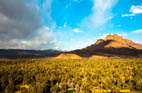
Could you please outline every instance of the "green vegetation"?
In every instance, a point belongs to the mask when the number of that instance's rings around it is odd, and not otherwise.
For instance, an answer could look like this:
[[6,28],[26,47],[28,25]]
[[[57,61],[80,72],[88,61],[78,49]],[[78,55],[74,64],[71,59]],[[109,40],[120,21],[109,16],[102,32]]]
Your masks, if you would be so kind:
[[11,93],[15,92],[20,93],[89,93],[87,92],[100,93],[108,92],[117,93],[126,93],[130,92],[135,93],[141,93],[142,91],[142,59],[135,59],[137,58],[129,59],[100,59],[96,60],[92,59],[50,59],[46,58],[48,59],[13,59],[14,60],[2,59],[0,61],[0,93]]

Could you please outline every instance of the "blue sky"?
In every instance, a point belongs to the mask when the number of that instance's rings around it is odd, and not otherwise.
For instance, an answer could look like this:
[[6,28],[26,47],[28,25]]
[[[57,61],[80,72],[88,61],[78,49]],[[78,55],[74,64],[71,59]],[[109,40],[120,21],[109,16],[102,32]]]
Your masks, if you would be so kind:
[[[115,33],[123,36],[138,43],[142,43],[142,0],[54,0],[49,3],[51,4],[50,11],[50,17],[53,21],[49,21],[56,24],[56,28],[52,29],[55,36],[56,40],[59,44],[58,43],[57,49],[70,50],[80,48],[82,48],[91,44],[95,43],[98,38],[103,38],[108,34],[110,33],[115,34]],[[46,20],[50,19],[45,14],[49,12],[48,8],[47,11],[42,12],[42,16],[44,20],[44,24],[48,26],[49,22]],[[41,0],[40,4],[42,4],[46,2],[46,0]]]
[[[4,6],[2,7],[11,6],[13,7],[1,8],[0,9],[0,20],[2,25],[11,25],[12,33],[19,33],[13,36],[6,33],[5,32],[3,37],[11,37],[9,38],[4,38],[5,42],[10,42],[8,43],[3,43],[0,48],[5,48],[6,45],[8,49],[9,48],[40,49],[49,49],[49,48],[61,50],[72,50],[76,49],[83,48],[96,42],[96,40],[100,38],[104,38],[108,34],[118,34],[124,36],[124,37],[134,41],[134,42],[142,44],[142,0],[29,0],[25,2],[25,0],[17,1],[10,2],[7,0],[0,1]],[[1,21],[4,17],[10,20],[5,24],[5,20]],[[24,27],[22,31],[19,28],[23,26]],[[16,11],[22,11],[23,15],[18,12]],[[0,32],[4,32],[3,29],[0,29]],[[10,16],[6,12],[10,12],[11,14]],[[12,15],[19,15],[21,16],[11,16]],[[5,9],[5,12],[1,9]],[[12,19],[13,23],[10,23]],[[26,28],[27,32],[24,32]],[[1,39],[0,42],[4,42]],[[14,26],[16,23],[17,27]],[[21,24],[17,23],[20,22]]]

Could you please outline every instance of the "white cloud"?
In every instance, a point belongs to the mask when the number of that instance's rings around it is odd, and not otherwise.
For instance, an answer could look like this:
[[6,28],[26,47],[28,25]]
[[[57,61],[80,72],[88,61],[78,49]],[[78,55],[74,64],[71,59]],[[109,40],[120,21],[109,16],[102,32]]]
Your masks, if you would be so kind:
[[[78,45],[77,43],[73,48],[72,46],[70,50],[81,49],[91,45],[92,44],[94,44],[96,40],[95,40],[92,38],[86,40],[85,41],[83,40],[78,41]],[[85,43],[84,44],[84,42],[85,42]]]
[[45,49],[54,48],[56,47],[56,43],[58,42],[54,42],[53,44],[52,40],[54,37],[53,33],[47,29],[49,27],[43,27],[39,29],[37,34],[31,38],[27,40],[23,39],[24,40],[18,39],[12,39],[8,41],[3,40],[5,41],[0,40],[0,44],[1,42],[2,44],[0,47],[0,48],[13,49]]
[[142,6],[135,6],[133,5],[130,10],[130,12],[134,13],[132,14],[137,14],[142,13]]
[[126,38],[128,35],[128,33],[122,32],[120,33],[118,33],[118,35],[124,37],[122,38]]
[[67,26],[67,22],[64,23],[64,28],[68,27]]
[[46,25],[43,29],[46,31],[49,31],[49,27],[47,26]]
[[132,13],[128,14],[123,14],[122,17],[124,17],[135,16],[137,14],[142,14],[142,4],[141,6],[137,5],[138,6],[132,5],[129,11],[130,12]]
[[94,28],[99,26],[102,25],[106,24],[108,21],[112,19],[114,15],[112,14],[112,10],[113,6],[117,3],[117,0],[93,0],[93,2],[92,13],[87,17],[83,20],[83,24],[81,25],[87,26],[89,28]]
[[133,31],[133,33],[142,33],[142,29],[138,29],[138,30]]
[[59,48],[59,46],[56,46],[55,49],[58,50]]
[[78,32],[83,32],[77,28],[76,28],[72,30],[74,31],[72,32],[80,33]]
[[135,43],[140,44],[142,43],[141,40],[137,40],[136,42],[135,40]]
[[111,35],[115,34],[119,34],[118,35],[123,37],[124,38],[128,36],[128,34],[124,32],[119,32],[121,33],[109,33],[99,34],[99,35],[96,39],[96,40],[100,39],[104,39],[107,35],[111,34]]
[[135,14],[123,14],[122,17],[124,17],[135,16]]

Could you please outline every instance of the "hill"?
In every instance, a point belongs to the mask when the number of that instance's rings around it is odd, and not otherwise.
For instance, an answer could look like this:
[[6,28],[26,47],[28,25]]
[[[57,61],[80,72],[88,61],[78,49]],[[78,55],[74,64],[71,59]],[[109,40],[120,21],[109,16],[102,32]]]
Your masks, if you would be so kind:
[[81,59],[81,57],[75,54],[67,53],[63,53],[59,54],[56,58],[65,59]]
[[48,57],[53,56],[55,56],[62,51],[52,50],[53,49],[47,50],[31,50],[17,49],[0,49],[0,58],[34,58],[45,57],[50,56]]
[[[0,58],[31,58],[48,57],[54,57],[58,55],[60,55],[56,58],[73,58],[88,57],[97,58],[102,56],[103,57],[142,57],[142,45],[133,42],[133,41],[126,39],[123,38],[123,37],[116,34],[113,35],[109,34],[103,39],[98,39],[96,43],[89,46],[85,48],[72,51],[68,52],[63,52],[55,50],[33,50],[15,49],[0,49]],[[95,55],[94,56],[94,57],[91,56]],[[64,54],[65,53],[67,54]]]
[[89,46],[85,48],[72,51],[70,51],[70,53],[74,53],[82,57],[91,57],[93,55],[98,55],[112,57],[116,56],[123,57],[142,57],[142,45],[135,43],[133,41],[126,39],[123,38],[123,37],[116,34],[112,35],[111,34],[107,35],[104,39],[98,39],[96,43]]

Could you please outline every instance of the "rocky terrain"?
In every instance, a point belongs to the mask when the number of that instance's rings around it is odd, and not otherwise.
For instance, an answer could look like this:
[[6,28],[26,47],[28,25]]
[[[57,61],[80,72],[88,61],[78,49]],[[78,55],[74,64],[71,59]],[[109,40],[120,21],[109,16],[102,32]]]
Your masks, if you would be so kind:
[[116,57],[142,57],[142,45],[133,42],[133,41],[126,39],[123,38],[123,37],[116,34],[113,35],[109,34],[103,39],[98,39],[96,43],[89,46],[85,48],[72,51],[68,52],[64,52],[55,50],[32,50],[8,49],[0,49],[0,58],[34,58],[49,57],[66,58],[76,58],[85,57],[90,58],[90,57],[94,58]]
[[85,48],[72,51],[69,53],[74,53],[82,57],[91,57],[93,55],[98,55],[110,57],[142,57],[142,45],[135,43],[133,41],[126,39],[123,38],[123,37],[116,34],[112,35],[111,34],[107,35],[104,39],[98,39],[96,43],[89,46]]

